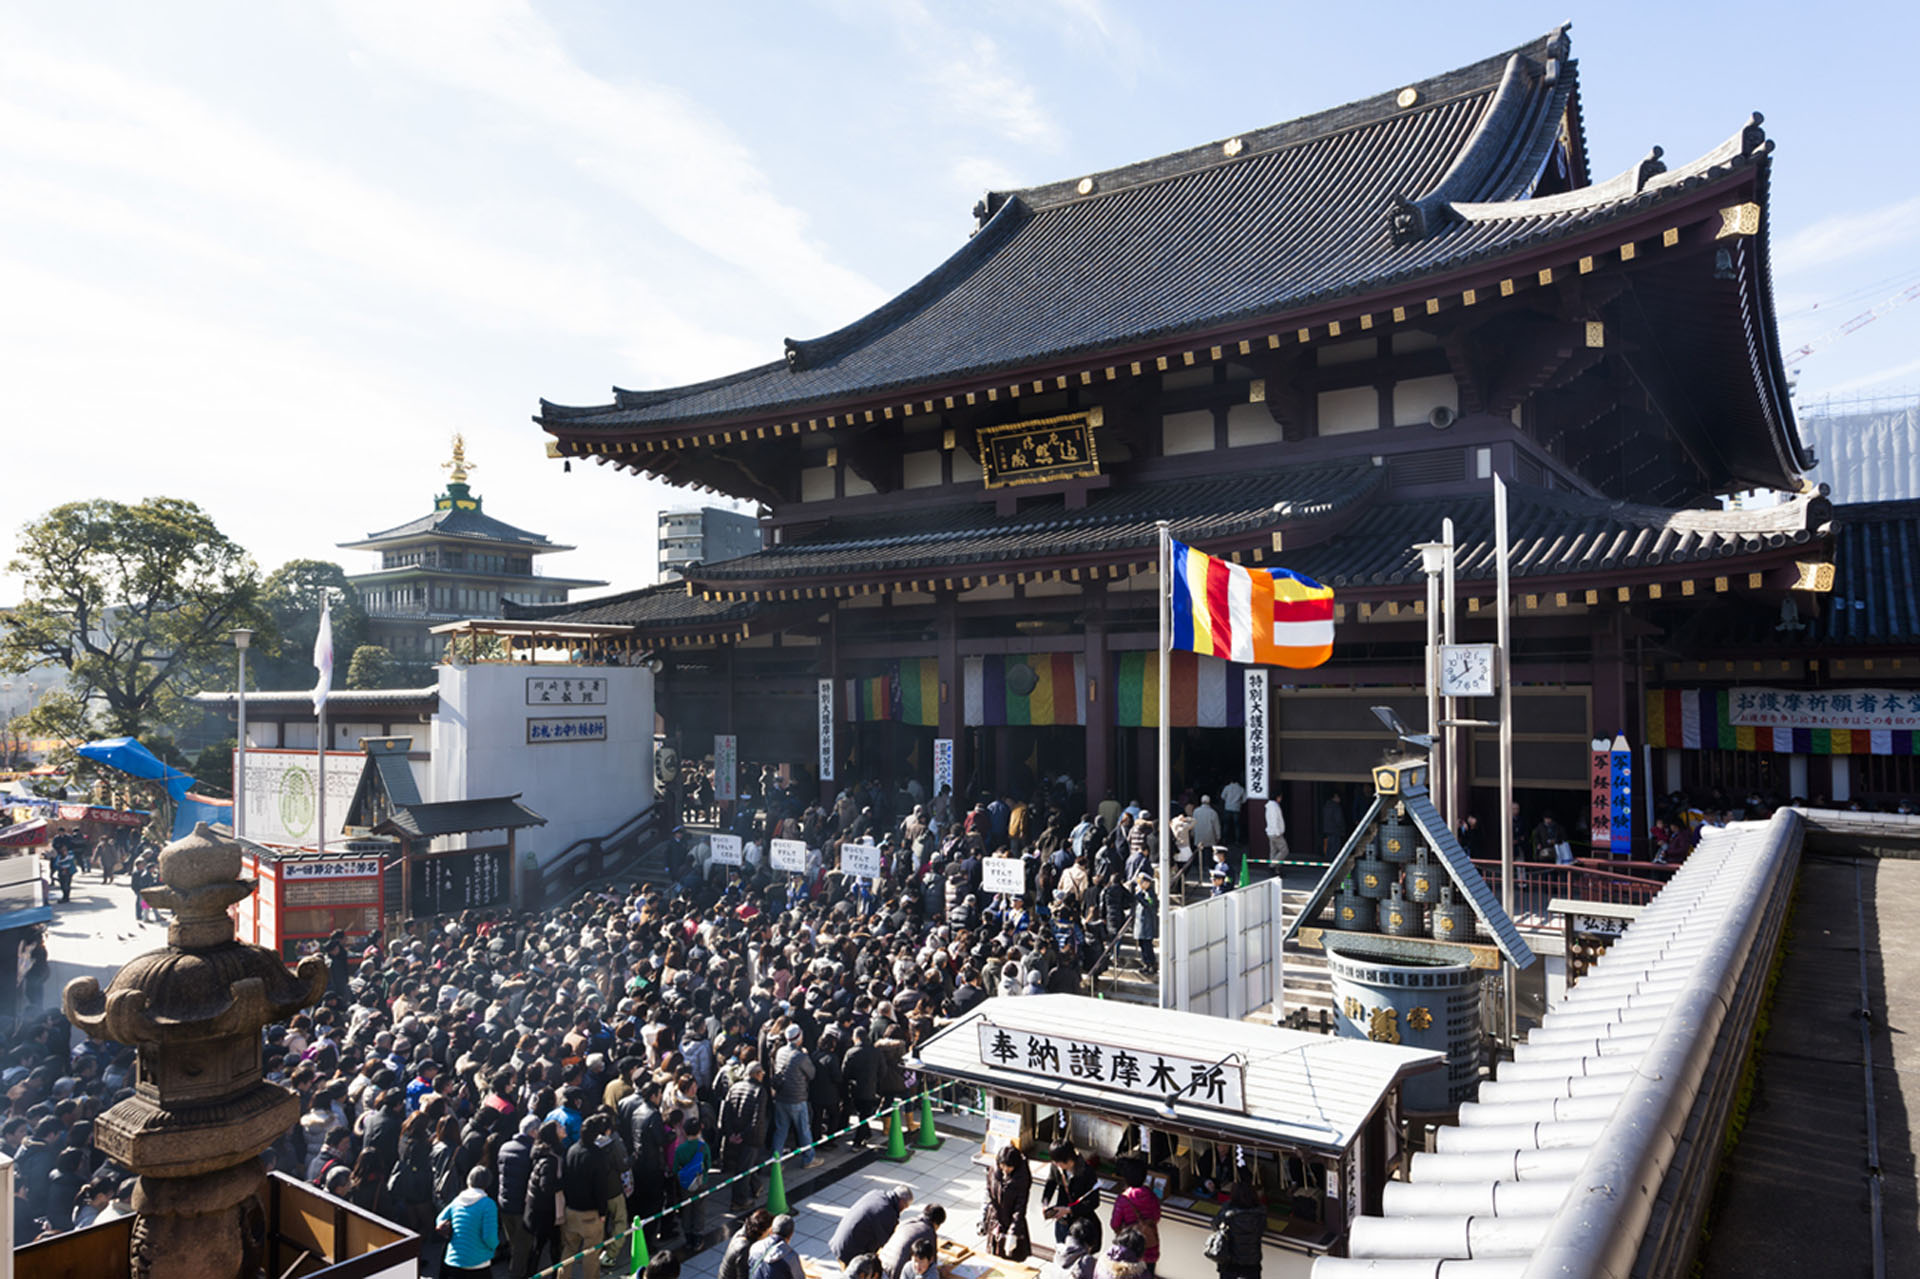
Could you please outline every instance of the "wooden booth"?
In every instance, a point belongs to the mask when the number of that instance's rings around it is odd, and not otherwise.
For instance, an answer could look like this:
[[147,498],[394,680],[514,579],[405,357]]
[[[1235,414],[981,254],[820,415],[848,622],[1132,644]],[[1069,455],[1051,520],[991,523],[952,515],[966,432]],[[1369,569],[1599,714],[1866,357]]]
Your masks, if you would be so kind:
[[243,840],[242,877],[257,880],[257,891],[231,908],[240,940],[274,949],[289,960],[301,953],[307,943],[322,943],[335,929],[360,940],[382,927],[385,902],[385,854],[389,842],[349,840],[330,847],[326,853],[264,845]]
[[1048,1145],[1067,1138],[1105,1173],[1103,1222],[1116,1189],[1111,1164],[1124,1154],[1144,1157],[1162,1206],[1160,1275],[1211,1276],[1215,1267],[1203,1257],[1204,1241],[1236,1175],[1254,1181],[1269,1215],[1267,1275],[1298,1272],[1307,1256],[1344,1253],[1347,1224],[1363,1212],[1378,1212],[1382,1186],[1400,1165],[1399,1091],[1405,1077],[1441,1065],[1440,1053],[1159,1009],[1126,1007],[1079,996],[1058,994],[989,999],[921,1044],[918,1068],[931,1076],[977,1084],[986,1096],[989,1158],[1008,1140],[1043,1163]]

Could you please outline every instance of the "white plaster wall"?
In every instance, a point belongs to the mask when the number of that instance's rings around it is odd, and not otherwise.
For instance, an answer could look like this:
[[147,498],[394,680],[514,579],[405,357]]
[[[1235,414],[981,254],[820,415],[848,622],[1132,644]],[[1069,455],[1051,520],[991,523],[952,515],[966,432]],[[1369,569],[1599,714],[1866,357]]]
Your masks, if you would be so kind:
[[[427,799],[434,802],[514,794],[547,819],[547,825],[521,831],[516,840],[523,857],[531,849],[544,866],[576,839],[606,834],[652,803],[654,704],[652,673],[644,668],[503,664],[438,667],[439,710],[433,721]],[[528,678],[603,678],[607,687],[606,706],[527,706]],[[527,744],[528,718],[603,716],[607,719],[607,738],[603,741]],[[492,845],[499,833],[481,833],[475,841]]]

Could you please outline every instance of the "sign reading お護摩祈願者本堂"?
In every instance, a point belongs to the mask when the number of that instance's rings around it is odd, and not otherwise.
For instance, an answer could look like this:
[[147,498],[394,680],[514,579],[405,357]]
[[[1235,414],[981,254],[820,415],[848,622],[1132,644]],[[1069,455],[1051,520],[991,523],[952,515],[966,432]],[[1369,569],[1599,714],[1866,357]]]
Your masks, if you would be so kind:
[[977,1026],[981,1063],[994,1069],[1104,1089],[1155,1102],[1170,1099],[1244,1113],[1246,1109],[1243,1062],[1211,1062],[1141,1048],[998,1026],[983,1018]]
[[1882,689],[1804,690],[1763,687],[1739,687],[1727,693],[1727,719],[1730,726],[1802,729],[1879,730],[1920,730],[1920,693]]

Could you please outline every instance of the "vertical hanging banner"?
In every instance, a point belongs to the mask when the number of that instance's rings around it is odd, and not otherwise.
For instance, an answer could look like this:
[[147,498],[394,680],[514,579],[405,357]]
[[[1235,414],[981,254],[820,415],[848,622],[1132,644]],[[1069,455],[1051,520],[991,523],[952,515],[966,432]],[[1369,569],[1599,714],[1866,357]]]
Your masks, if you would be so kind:
[[714,797],[717,802],[732,802],[737,800],[738,763],[737,756],[737,737],[733,735],[716,735],[714,739],[713,756],[713,775]]
[[1250,668],[1245,671],[1245,787],[1248,799],[1269,799],[1269,673],[1264,669]]
[[1612,839],[1612,758],[1610,744],[1606,739],[1592,739],[1590,754],[1590,841],[1592,850],[1596,853],[1610,848]]
[[834,681],[829,678],[818,679],[818,721],[819,777],[821,781],[826,782],[835,780],[834,755]]
[[936,738],[933,743],[933,795],[937,796],[953,785],[954,739]]
[[[1623,735],[1617,735],[1611,744],[1609,752],[1610,764],[1609,807],[1609,841],[1613,855],[1625,857],[1630,853],[1632,829],[1632,791],[1633,761],[1631,748]],[[1597,846],[1600,842],[1596,834],[1594,842]]]

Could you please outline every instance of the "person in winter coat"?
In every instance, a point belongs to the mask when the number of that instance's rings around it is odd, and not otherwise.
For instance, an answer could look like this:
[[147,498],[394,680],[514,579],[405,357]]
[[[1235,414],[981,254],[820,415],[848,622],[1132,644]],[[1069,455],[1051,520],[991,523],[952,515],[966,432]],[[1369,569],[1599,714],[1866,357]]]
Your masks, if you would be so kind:
[[424,1113],[416,1113],[407,1117],[400,1134],[398,1158],[389,1177],[387,1187],[389,1204],[395,1210],[395,1222],[424,1236],[430,1234],[434,1198],[430,1122]]
[[[768,1136],[770,1105],[763,1064],[756,1062],[749,1067],[747,1076],[727,1091],[719,1110],[718,1125],[722,1151],[722,1174],[730,1179],[763,1159]],[[757,1176],[734,1181],[731,1190],[732,1206],[736,1212],[746,1210],[761,1194]]]
[[806,1279],[801,1258],[791,1242],[796,1223],[792,1215],[782,1214],[774,1219],[769,1234],[749,1250],[749,1275],[760,1275],[767,1279]]
[[1024,1261],[1030,1252],[1030,1234],[1026,1216],[1031,1190],[1031,1173],[1026,1159],[1017,1146],[1010,1143],[1002,1147],[987,1177],[979,1232],[993,1255],[1015,1261]]
[[1263,1259],[1263,1238],[1266,1228],[1266,1214],[1259,1205],[1254,1185],[1243,1180],[1233,1182],[1227,1206],[1216,1219],[1214,1232],[1224,1236],[1225,1246],[1215,1263],[1220,1279],[1258,1279]]
[[830,1241],[830,1251],[843,1267],[861,1253],[877,1253],[891,1236],[903,1211],[913,1203],[913,1189],[903,1183],[888,1189],[876,1189],[861,1196],[841,1219]]
[[939,1204],[925,1206],[918,1214],[899,1223],[879,1252],[882,1269],[882,1279],[904,1279],[909,1273],[909,1263],[917,1243],[923,1240],[931,1242],[937,1251],[939,1229],[946,1220],[945,1210]]
[[769,1233],[774,1219],[773,1214],[763,1208],[756,1208],[746,1216],[739,1230],[730,1238],[720,1264],[717,1279],[750,1279],[750,1253],[754,1246]]
[[[810,1087],[811,1112],[823,1136],[837,1132],[845,1124],[844,1101],[844,1076],[841,1063],[840,1040],[837,1032],[829,1030],[823,1033],[813,1054],[815,1074]],[[835,1143],[828,1139],[826,1146],[831,1149]]]
[[799,1166],[804,1169],[818,1166],[823,1161],[813,1150],[809,1106],[809,1101],[816,1068],[802,1041],[802,1032],[799,1026],[791,1025],[785,1033],[785,1044],[774,1059],[772,1148],[776,1154],[784,1151],[789,1133],[796,1138],[795,1146],[807,1148],[807,1159]]
[[649,1076],[641,1081],[637,1094],[622,1100],[620,1112],[625,1121],[627,1147],[631,1156],[634,1177],[633,1214],[638,1217],[651,1216],[660,1211],[666,1202],[667,1182],[665,1121],[658,1107],[661,1089],[658,1082]]
[[1116,1236],[1113,1242],[1098,1259],[1093,1268],[1093,1279],[1147,1279],[1153,1272],[1142,1259],[1145,1248],[1144,1238],[1138,1229],[1129,1229]]
[[526,1273],[532,1242],[525,1218],[533,1157],[534,1135],[539,1124],[534,1116],[526,1116],[521,1120],[518,1133],[501,1145],[496,1160],[497,1205],[501,1227],[509,1252],[509,1278],[517,1279]]
[[1078,1153],[1073,1144],[1062,1142],[1050,1148],[1049,1157],[1052,1167],[1043,1190],[1043,1217],[1054,1222],[1055,1242],[1064,1243],[1072,1222],[1082,1219],[1090,1222],[1094,1233],[1089,1250],[1097,1250],[1100,1242],[1100,1187],[1098,1174]]
[[550,1255],[557,1262],[562,1219],[560,1204],[563,1171],[564,1129],[556,1122],[545,1122],[537,1130],[533,1145],[524,1212],[525,1225],[531,1241],[528,1270],[539,1268]]
[[1125,1186],[1115,1198],[1110,1222],[1117,1243],[1126,1233],[1138,1233],[1144,1247],[1140,1257],[1149,1275],[1153,1273],[1160,1254],[1159,1242],[1160,1202],[1152,1191],[1145,1186],[1146,1166],[1138,1157],[1119,1160],[1118,1171]]
[[1066,1240],[1056,1246],[1052,1263],[1041,1270],[1040,1279],[1091,1279],[1096,1265],[1100,1238],[1100,1228],[1096,1219],[1076,1218],[1069,1224]]
[[1159,927],[1159,901],[1152,875],[1143,872],[1137,877],[1133,905],[1132,934],[1138,947],[1142,970],[1149,973],[1158,971],[1158,963],[1154,949]]
[[494,1254],[500,1244],[498,1208],[490,1194],[494,1181],[491,1170],[476,1167],[469,1173],[466,1187],[437,1215],[436,1226],[446,1230],[446,1251],[440,1273],[441,1279],[490,1279]]
[[[854,1027],[851,1045],[842,1061],[842,1076],[848,1103],[856,1117],[866,1119],[875,1114],[878,1106],[880,1072],[882,1064],[881,1053],[872,1045],[867,1027]],[[851,1133],[851,1143],[856,1149],[865,1145],[870,1135],[863,1124]]]

